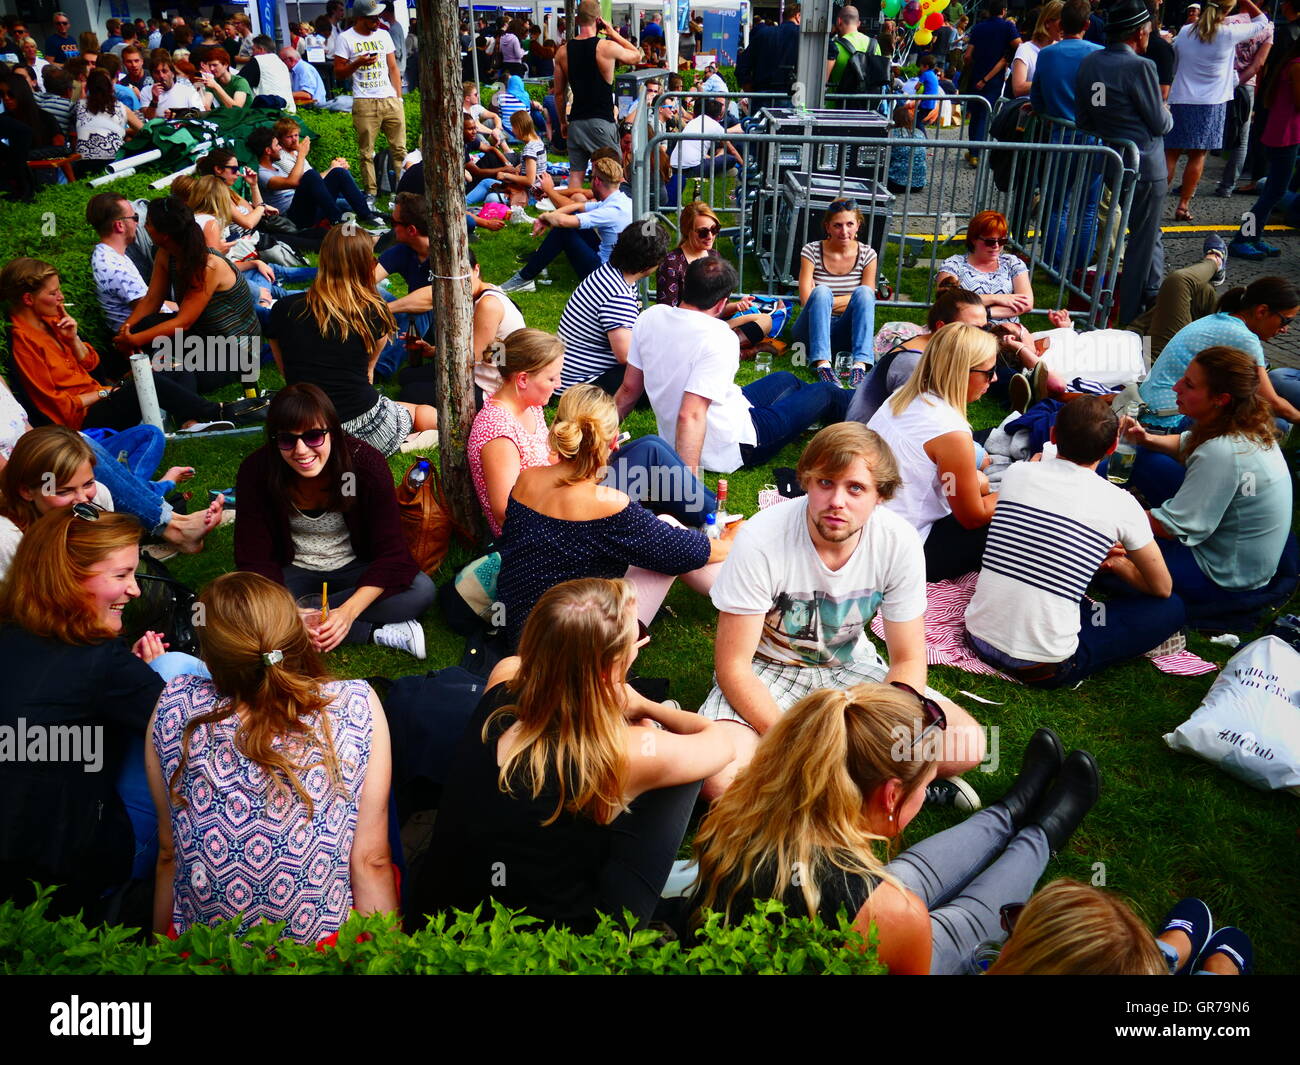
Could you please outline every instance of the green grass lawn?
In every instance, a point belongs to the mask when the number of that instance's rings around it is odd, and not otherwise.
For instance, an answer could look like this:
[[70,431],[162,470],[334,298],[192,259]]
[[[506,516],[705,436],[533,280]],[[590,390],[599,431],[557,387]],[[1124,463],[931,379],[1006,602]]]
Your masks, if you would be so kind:
[[[1297,809],[1294,797],[1254,791],[1203,763],[1171,752],[1161,740],[1196,708],[1214,677],[1169,678],[1142,659],[1088,680],[1078,690],[1044,693],[944,668],[932,669],[931,684],[970,708],[979,720],[992,727],[999,761],[994,771],[969,776],[986,801],[994,800],[1014,777],[1025,743],[1036,727],[1051,726],[1068,746],[1088,748],[1102,767],[1102,799],[1065,851],[1048,868],[1046,880],[1066,876],[1105,886],[1126,896],[1150,923],[1160,919],[1170,904],[1187,894],[1205,898],[1220,924],[1239,924],[1254,937],[1262,972],[1294,971],[1300,952],[1300,926],[1293,911],[1300,892],[1300,867],[1295,860]],[[98,344],[87,256],[92,239],[81,222],[87,191],[67,187],[43,193],[34,207],[0,207],[8,221],[0,229],[0,263],[20,253],[48,258],[61,268],[66,291]],[[672,695],[688,707],[699,706],[711,684],[715,612],[708,602],[678,585],[637,664],[643,675],[672,678]],[[423,619],[429,650],[428,662],[376,647],[344,647],[330,657],[339,676],[402,675],[443,667],[459,661],[462,641],[450,633],[435,610]],[[170,444],[165,462],[196,466],[196,498],[233,485],[240,459],[261,440],[250,435]],[[515,297],[529,325],[554,331],[574,279],[566,262],[556,262],[549,271],[553,284]],[[499,283],[516,270],[515,254],[534,245],[525,226],[512,226],[498,234],[483,233],[474,246],[486,278]],[[196,587],[233,567],[231,526],[215,530],[202,554],[172,560],[172,571]],[[768,470],[729,475],[731,508],[752,514]],[[960,815],[926,810],[907,833],[913,841],[949,825]],[[1192,635],[1188,646],[1203,657],[1222,664],[1231,652]],[[976,428],[996,424],[1003,412],[984,400],[972,412]],[[656,430],[650,412],[635,412],[625,426],[635,436]],[[312,156],[343,154],[331,127]],[[438,579],[447,580],[470,554],[456,547]],[[877,322],[894,318],[920,320],[920,312],[879,310]],[[790,445],[772,464],[794,466],[801,444]],[[148,178],[136,177],[120,183],[130,195],[141,195]],[[411,465],[412,455],[390,460],[395,476]],[[266,388],[280,384],[272,368],[262,375]],[[753,378],[752,364],[741,364],[740,384]],[[44,211],[56,221],[52,232],[42,233]],[[918,271],[914,291],[923,291],[924,274]],[[992,702],[985,704],[961,694],[965,690]],[[791,369],[787,360],[776,360],[775,369]],[[1039,296],[1048,297],[1054,287],[1043,285]]]

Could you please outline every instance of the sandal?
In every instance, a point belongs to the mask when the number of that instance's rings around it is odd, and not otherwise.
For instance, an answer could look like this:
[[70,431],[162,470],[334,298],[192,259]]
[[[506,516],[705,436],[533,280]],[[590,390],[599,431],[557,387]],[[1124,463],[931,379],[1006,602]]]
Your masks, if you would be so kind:
[[1186,222],[1193,222],[1194,218],[1188,209],[1180,206],[1175,212],[1175,221]]

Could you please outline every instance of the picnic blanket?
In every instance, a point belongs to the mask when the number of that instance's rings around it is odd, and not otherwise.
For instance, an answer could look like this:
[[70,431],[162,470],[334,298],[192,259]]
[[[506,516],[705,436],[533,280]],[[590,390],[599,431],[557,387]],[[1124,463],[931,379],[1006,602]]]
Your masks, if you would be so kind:
[[[246,140],[254,129],[274,124],[281,116],[281,111],[250,106],[242,109],[224,109],[207,112],[192,118],[150,120],[126,142],[118,154],[118,159],[130,158],[155,149],[162,153],[162,158],[151,165],[170,173],[183,168],[215,146],[225,147],[235,152],[241,165],[257,168],[257,161],[246,148]],[[304,136],[315,139],[316,135],[300,115],[295,116]]]
[[[958,578],[927,584],[927,605],[924,617],[927,664],[950,666],[974,674],[997,677],[1015,683],[1021,682],[998,670],[978,657],[967,642],[964,615],[977,585],[978,573],[973,572]],[[1217,670],[1218,666],[1188,651],[1183,651],[1150,660],[1161,673],[1177,676],[1196,676]],[[876,638],[884,639],[884,621],[878,612],[871,622],[871,629]]]

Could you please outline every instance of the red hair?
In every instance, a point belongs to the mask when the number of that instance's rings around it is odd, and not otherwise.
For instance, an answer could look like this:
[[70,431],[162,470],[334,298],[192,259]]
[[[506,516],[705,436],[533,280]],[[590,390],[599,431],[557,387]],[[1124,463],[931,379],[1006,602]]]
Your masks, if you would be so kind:
[[968,250],[974,250],[974,241],[980,237],[1004,237],[1008,235],[1009,229],[1006,217],[997,211],[987,210],[978,213],[972,217],[967,229],[966,242]]

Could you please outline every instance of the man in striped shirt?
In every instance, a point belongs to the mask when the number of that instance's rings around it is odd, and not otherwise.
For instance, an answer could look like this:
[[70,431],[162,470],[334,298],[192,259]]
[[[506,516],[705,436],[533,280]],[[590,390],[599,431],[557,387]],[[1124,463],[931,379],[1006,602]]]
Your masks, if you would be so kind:
[[[1138,500],[1096,473],[1098,464],[1117,447],[1119,423],[1107,397],[1084,397],[1064,405],[1051,432],[1059,455],[1039,462],[1015,462],[1004,474],[975,593],[964,616],[971,643],[980,658],[1030,685],[1052,688],[1074,683],[1104,667],[1154,648],[1185,624],[1183,601],[1172,595],[1172,579]],[[1103,603],[1087,600],[1084,593],[1099,570],[1117,577],[1132,589]]]
[[612,395],[616,394],[623,380],[634,325],[641,308],[636,285],[655,272],[667,254],[667,237],[660,226],[653,224],[632,224],[620,234],[608,261],[582,280],[567,302],[557,331],[565,343],[564,365],[558,394],[578,383],[592,381]]

